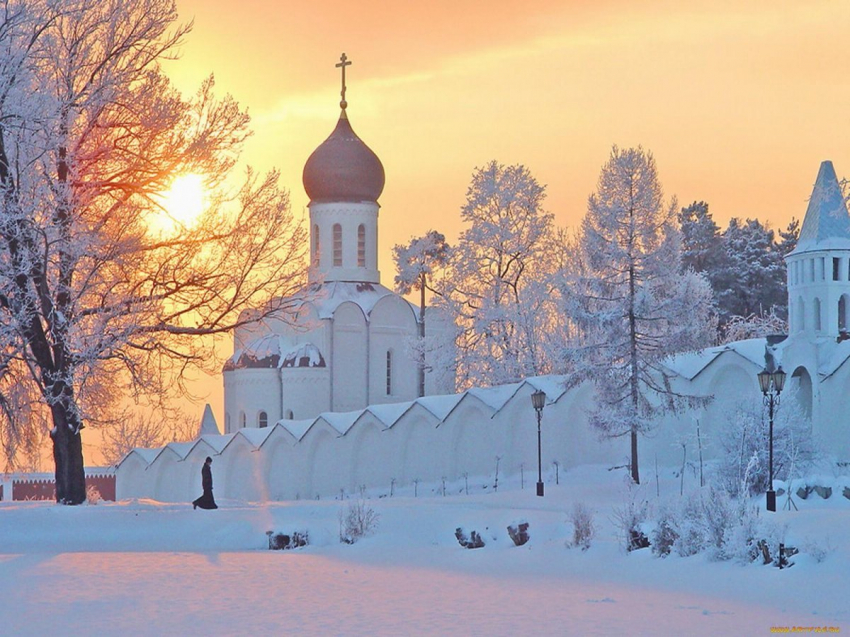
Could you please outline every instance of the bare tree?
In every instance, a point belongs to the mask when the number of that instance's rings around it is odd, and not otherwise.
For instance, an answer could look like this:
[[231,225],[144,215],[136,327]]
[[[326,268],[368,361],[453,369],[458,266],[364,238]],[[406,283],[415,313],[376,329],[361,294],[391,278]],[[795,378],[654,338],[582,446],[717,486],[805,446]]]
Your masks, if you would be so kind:
[[[97,424],[116,419],[112,408],[121,399],[148,394],[160,397],[182,389],[182,373],[188,366],[216,366],[209,337],[273,314],[286,316],[303,281],[304,231],[290,213],[287,193],[278,189],[276,172],[261,178],[248,169],[241,186],[230,186],[226,180],[249,133],[247,116],[231,98],[216,99],[210,78],[191,99],[180,96],[162,72],[158,62],[174,55],[191,25],[173,27],[177,12],[172,0],[8,0],[0,5],[0,387],[4,429],[14,429],[20,394],[11,388],[24,382],[49,410],[58,502],[75,505],[86,500],[81,433],[84,422]],[[193,227],[179,225],[168,233],[156,230],[152,221],[161,210],[160,197],[175,176],[189,173],[204,175],[210,194],[208,208]],[[241,308],[260,306],[260,312],[242,313]]]
[[175,413],[170,410],[165,412],[128,414],[112,426],[105,429],[101,451],[107,464],[114,465],[135,448],[152,448],[161,447],[171,442],[186,442],[195,439],[198,432],[198,424],[193,418],[181,413]]

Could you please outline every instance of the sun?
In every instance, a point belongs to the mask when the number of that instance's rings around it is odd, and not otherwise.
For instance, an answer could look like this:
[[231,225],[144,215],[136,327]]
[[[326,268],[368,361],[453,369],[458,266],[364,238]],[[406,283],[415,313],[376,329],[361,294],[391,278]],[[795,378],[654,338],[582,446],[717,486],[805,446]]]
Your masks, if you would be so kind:
[[163,194],[161,204],[163,211],[157,223],[164,228],[192,227],[205,208],[206,202],[204,180],[202,176],[195,174],[184,174],[176,177],[171,184],[170,188]]

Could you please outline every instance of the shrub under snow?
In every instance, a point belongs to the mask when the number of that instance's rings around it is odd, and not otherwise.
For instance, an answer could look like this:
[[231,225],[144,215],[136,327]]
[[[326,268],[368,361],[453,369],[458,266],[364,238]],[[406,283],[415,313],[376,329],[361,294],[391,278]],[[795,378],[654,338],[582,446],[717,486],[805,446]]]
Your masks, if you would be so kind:
[[373,534],[377,529],[379,516],[362,498],[349,503],[345,510],[339,509],[339,535],[341,543],[352,544],[366,536]]
[[661,557],[674,553],[683,557],[705,552],[712,560],[733,560],[744,563],[756,561],[764,557],[764,546],[772,562],[778,564],[778,546],[783,540],[784,530],[760,516],[758,507],[747,500],[731,498],[723,489],[710,487],[679,502],[668,505],[660,510],[651,538],[653,553]]
[[573,532],[572,541],[568,542],[568,546],[580,548],[584,551],[590,548],[591,542],[595,535],[596,529],[593,518],[593,513],[591,509],[582,503],[575,503],[569,516],[569,520],[573,527]]
[[[716,479],[731,496],[749,496],[763,493],[768,489],[769,475],[769,419],[767,410],[760,397],[750,400],[743,400],[730,407],[725,416],[726,424],[718,438],[722,451],[716,470]],[[774,424],[774,457],[773,464],[775,480],[787,480],[807,471],[818,459],[819,453],[811,432],[811,421],[806,417],[797,397],[797,392],[792,389],[782,394],[780,405],[775,409]]]

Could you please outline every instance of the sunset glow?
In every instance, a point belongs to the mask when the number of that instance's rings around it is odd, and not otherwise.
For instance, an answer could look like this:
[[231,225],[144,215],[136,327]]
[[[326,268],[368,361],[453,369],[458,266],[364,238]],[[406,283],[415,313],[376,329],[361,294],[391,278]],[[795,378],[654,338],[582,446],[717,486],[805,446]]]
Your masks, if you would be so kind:
[[[385,284],[393,285],[392,247],[434,229],[453,244],[462,228],[459,212],[474,168],[495,159],[505,164],[523,163],[547,189],[546,206],[560,226],[575,230],[586,212],[587,199],[612,148],[641,145],[654,153],[666,198],[676,194],[681,205],[704,199],[721,228],[733,217],[755,217],[783,229],[793,217],[802,218],[821,160],[832,159],[839,177],[850,176],[850,129],[841,116],[850,104],[850,87],[840,72],[850,61],[846,35],[850,22],[850,4],[827,1],[758,3],[702,0],[687,3],[559,0],[478,2],[439,0],[413,4],[361,0],[279,4],[264,0],[251,0],[236,12],[225,0],[178,0],[180,21],[195,21],[180,58],[163,67],[181,91],[189,95],[213,72],[219,94],[229,93],[251,112],[253,132],[241,160],[261,170],[277,167],[296,211],[304,210],[308,201],[300,180],[305,161],[333,129],[339,114],[340,77],[335,65],[344,50],[353,64],[346,70],[348,114],[354,130],[379,157],[386,171],[386,185],[380,200],[379,268]],[[210,380],[215,412],[220,415],[219,378]]]
[[205,203],[205,196],[204,181],[202,176],[193,174],[186,174],[175,178],[169,190],[164,194],[162,203],[163,211],[157,221],[157,225],[163,229],[168,230],[178,226],[191,227],[204,209]]

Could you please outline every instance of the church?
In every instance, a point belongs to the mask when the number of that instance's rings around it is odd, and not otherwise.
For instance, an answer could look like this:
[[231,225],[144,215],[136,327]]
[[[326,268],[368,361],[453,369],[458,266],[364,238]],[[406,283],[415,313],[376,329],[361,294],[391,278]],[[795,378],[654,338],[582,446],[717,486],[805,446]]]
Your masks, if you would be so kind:
[[[373,404],[394,403],[418,397],[422,383],[425,395],[454,391],[451,379],[419,369],[409,346],[419,334],[418,309],[383,285],[378,267],[378,201],[386,181],[380,158],[355,134],[347,115],[345,68],[352,63],[343,55],[337,67],[342,69],[341,113],[333,132],[308,158],[303,170],[303,185],[309,198],[310,262],[308,288],[300,293],[296,321],[271,320],[239,329],[234,336],[234,353],[224,366],[224,429],[226,434],[248,427],[264,428],[279,421],[316,417],[323,412],[346,412]],[[446,328],[441,315],[425,310],[429,335]]]
[[[203,458],[215,455],[214,471],[220,497],[251,501],[330,497],[367,489],[391,494],[393,489],[422,483],[422,489],[460,480],[488,487],[498,475],[527,473],[542,462],[544,481],[555,481],[560,472],[584,463],[620,466],[628,462],[628,442],[623,439],[600,440],[587,421],[596,396],[590,383],[570,384],[567,376],[542,376],[494,387],[474,387],[460,393],[425,374],[422,396],[418,365],[407,352],[418,331],[417,308],[381,284],[377,265],[378,201],[385,182],[381,160],[356,136],[348,119],[343,75],[341,114],[333,133],[307,159],[302,178],[310,201],[311,266],[308,286],[295,323],[271,322],[237,332],[233,352],[225,367],[225,434],[202,434],[194,441],[131,451],[116,467],[117,498],[143,497],[186,503],[193,499]],[[680,465],[684,445],[693,445],[695,426],[707,461],[718,455],[720,434],[742,401],[761,406],[760,371],[782,369],[787,375],[781,410],[793,398],[809,431],[838,467],[850,465],[850,216],[832,163],[824,160],[819,169],[795,250],[787,256],[789,334],[740,341],[672,356],[663,363],[673,391],[711,399],[687,412],[665,415],[651,436],[640,437],[640,458],[665,466]],[[544,392],[541,453],[531,396]],[[429,329],[448,329],[439,316],[428,316]]]

